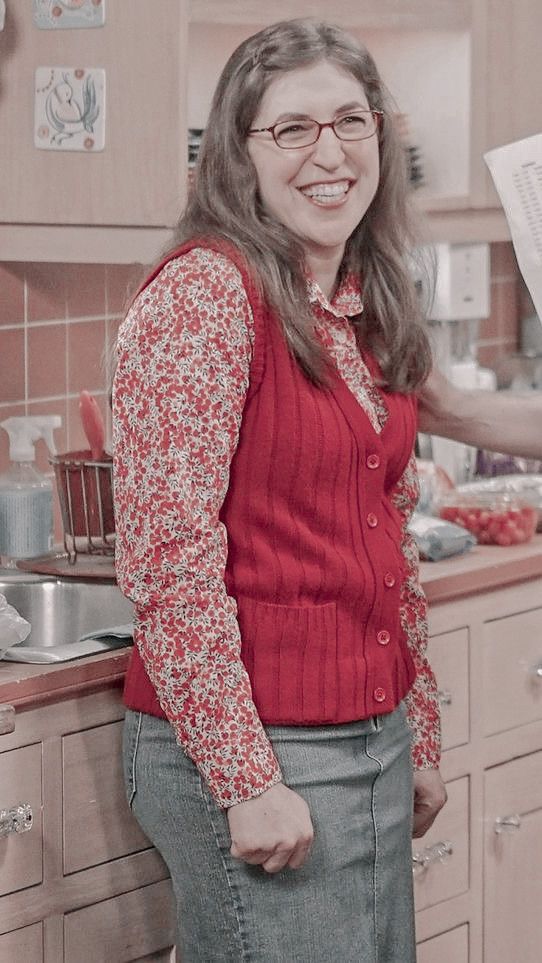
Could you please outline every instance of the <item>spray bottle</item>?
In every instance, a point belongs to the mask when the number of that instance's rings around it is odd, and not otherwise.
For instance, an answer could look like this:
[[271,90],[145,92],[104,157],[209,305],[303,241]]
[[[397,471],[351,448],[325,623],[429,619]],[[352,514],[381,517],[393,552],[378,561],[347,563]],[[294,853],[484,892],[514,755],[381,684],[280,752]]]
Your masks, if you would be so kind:
[[53,543],[53,514],[52,501],[53,493],[51,480],[39,472],[33,463],[35,459],[34,443],[43,437],[51,454],[55,453],[53,430],[61,425],[61,417],[56,415],[11,417],[0,424],[9,435],[11,464],[7,472],[0,476],[0,556],[2,564],[8,567],[15,567],[17,560],[37,557],[51,550]]

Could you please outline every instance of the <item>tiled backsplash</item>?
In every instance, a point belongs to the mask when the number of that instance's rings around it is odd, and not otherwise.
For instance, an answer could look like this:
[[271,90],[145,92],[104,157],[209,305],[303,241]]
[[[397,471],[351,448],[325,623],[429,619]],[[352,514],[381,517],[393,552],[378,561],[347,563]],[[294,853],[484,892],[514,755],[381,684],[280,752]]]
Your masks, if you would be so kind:
[[[56,434],[58,450],[63,451],[85,447],[78,411],[78,396],[81,389],[90,390],[100,403],[110,432],[110,421],[107,400],[108,368],[119,322],[130,293],[145,274],[141,265],[86,265],[6,262],[0,265],[0,421],[12,415],[45,413],[60,414],[64,425]],[[497,243],[491,247],[491,317],[481,323],[479,357],[482,364],[490,364],[516,349],[518,318],[518,270],[511,243]],[[8,458],[7,435],[2,431],[0,435],[0,472],[6,469]],[[38,463],[42,470],[49,471],[44,443],[38,442]]]

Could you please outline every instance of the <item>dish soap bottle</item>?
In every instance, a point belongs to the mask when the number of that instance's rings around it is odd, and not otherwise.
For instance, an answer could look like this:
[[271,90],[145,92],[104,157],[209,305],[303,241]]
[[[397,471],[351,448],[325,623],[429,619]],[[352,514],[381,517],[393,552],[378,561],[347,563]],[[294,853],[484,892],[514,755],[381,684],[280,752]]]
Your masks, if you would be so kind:
[[55,453],[53,430],[61,425],[61,417],[56,415],[44,416],[22,416],[9,418],[0,424],[8,433],[10,441],[10,467],[0,478],[0,557],[2,565],[15,568],[17,560],[37,557],[51,551],[53,543],[53,496],[52,481],[37,470],[33,463],[35,458],[34,443],[43,437],[51,454]]

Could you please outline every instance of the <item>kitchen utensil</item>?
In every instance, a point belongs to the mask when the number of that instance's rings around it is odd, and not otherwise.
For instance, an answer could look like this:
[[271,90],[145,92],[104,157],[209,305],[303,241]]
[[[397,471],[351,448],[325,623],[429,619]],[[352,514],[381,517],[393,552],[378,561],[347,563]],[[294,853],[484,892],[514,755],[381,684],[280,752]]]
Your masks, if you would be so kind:
[[89,444],[92,460],[97,461],[103,460],[104,456],[104,449],[105,431],[103,418],[99,406],[94,397],[90,395],[88,391],[81,390],[79,400],[79,409],[81,420],[85,434]]

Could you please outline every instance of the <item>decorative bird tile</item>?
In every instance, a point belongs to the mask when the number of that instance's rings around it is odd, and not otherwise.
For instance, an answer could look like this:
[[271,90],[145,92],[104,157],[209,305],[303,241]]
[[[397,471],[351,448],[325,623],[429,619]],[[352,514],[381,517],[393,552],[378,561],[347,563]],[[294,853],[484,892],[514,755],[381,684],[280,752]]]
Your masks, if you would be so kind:
[[103,150],[105,145],[105,70],[101,68],[37,67],[35,76],[34,146],[40,149],[94,152]]
[[90,28],[102,26],[105,21],[105,0],[33,0],[33,19],[36,26],[41,29],[84,28]]

